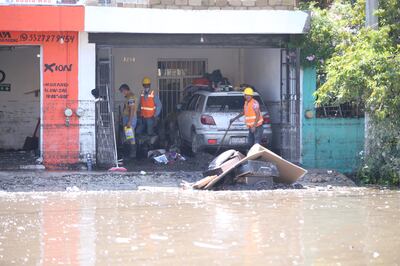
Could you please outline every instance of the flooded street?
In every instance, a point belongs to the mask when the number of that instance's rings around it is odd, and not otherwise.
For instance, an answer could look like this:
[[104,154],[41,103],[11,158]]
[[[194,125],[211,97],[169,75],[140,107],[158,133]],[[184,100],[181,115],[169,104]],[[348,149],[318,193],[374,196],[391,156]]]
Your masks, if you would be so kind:
[[48,265],[61,264],[84,265],[284,265],[364,265],[369,264],[400,265],[400,191],[378,190],[359,188],[344,188],[332,191],[304,190],[288,190],[233,192],[187,191],[174,188],[149,189],[134,191],[52,192],[0,192],[0,265]]

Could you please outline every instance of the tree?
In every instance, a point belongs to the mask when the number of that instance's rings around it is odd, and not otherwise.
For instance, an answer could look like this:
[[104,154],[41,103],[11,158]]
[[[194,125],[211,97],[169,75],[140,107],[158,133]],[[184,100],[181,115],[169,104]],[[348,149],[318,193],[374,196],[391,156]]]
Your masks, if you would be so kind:
[[365,182],[372,183],[399,184],[400,180],[400,51],[399,40],[400,28],[399,24],[400,4],[397,0],[383,0],[377,13],[380,26],[378,30],[364,27],[365,16],[364,11],[365,4],[364,0],[358,0],[353,4],[348,1],[337,1],[325,10],[312,6],[312,24],[310,33],[306,36],[302,43],[304,55],[303,64],[315,63],[319,69],[326,73],[326,81],[316,92],[317,104],[355,102],[364,105],[371,119],[371,125],[368,142],[371,152],[365,154],[362,167],[359,172],[360,179]]

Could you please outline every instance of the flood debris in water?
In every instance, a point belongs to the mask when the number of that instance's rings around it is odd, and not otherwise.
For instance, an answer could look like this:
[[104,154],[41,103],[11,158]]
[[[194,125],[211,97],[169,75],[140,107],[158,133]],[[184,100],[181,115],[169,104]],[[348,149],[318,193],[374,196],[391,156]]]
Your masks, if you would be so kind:
[[240,152],[233,150],[229,150],[219,155],[211,162],[207,171],[203,172],[204,178],[192,184],[184,184],[185,187],[190,187],[197,189],[217,189],[223,187],[228,190],[230,185],[239,185],[244,184],[249,186],[258,190],[270,189],[274,188],[274,182],[289,185],[293,184],[301,177],[308,173],[305,169],[293,164],[267,149],[259,144],[255,144],[249,151],[246,157]]

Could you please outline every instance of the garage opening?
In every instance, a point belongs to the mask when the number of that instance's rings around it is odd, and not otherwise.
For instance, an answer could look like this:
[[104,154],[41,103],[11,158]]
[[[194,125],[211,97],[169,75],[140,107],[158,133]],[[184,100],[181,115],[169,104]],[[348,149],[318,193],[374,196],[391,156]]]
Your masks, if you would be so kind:
[[35,160],[40,154],[40,119],[41,115],[40,108],[41,83],[40,70],[40,56],[41,54],[39,46],[0,46],[0,158],[0,169],[12,169],[19,168],[23,165],[28,165],[35,164]]
[[[219,70],[234,90],[245,84],[251,85],[259,94],[269,113],[272,133],[269,137],[270,149],[293,162],[298,163],[300,158],[299,115],[300,101],[298,51],[284,48],[288,40],[284,38],[278,41],[277,36],[257,38],[241,38],[233,37],[237,42],[232,46],[228,37],[223,39],[213,35],[214,41],[220,44],[204,45],[192,45],[184,44],[178,45],[179,40],[174,39],[173,43],[163,42],[162,37],[157,36],[151,45],[142,46],[137,43],[139,39],[135,38],[135,34],[127,34],[127,39],[117,37],[115,44],[110,44],[110,35],[106,38],[100,34],[90,34],[89,39],[97,44],[97,86],[108,87],[112,108],[118,119],[124,100],[118,89],[121,84],[128,84],[135,95],[139,97],[143,88],[141,84],[143,77],[150,77],[152,81],[152,88],[158,91],[163,107],[161,118],[161,122],[180,112],[177,107],[184,99],[185,88],[191,85],[195,80]],[[166,135],[176,133],[174,128],[163,127]],[[200,98],[192,107],[202,104]],[[209,143],[218,144],[218,140],[212,139]],[[211,42],[211,37],[205,35],[204,39]],[[169,147],[161,145],[162,149]],[[115,131],[118,132],[118,124]],[[167,38],[170,42],[172,37]]]

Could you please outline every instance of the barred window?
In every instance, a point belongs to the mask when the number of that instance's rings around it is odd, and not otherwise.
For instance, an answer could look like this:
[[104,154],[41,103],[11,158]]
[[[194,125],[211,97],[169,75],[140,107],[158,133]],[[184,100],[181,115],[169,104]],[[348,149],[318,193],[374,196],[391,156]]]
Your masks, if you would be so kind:
[[[334,104],[335,98],[332,96],[332,100],[328,103],[316,107],[316,117],[319,118],[359,118],[364,117],[364,109],[362,104],[355,102],[348,102],[341,104]],[[317,89],[325,83],[326,79],[326,73],[317,73]]]
[[175,107],[181,101],[183,89],[192,83],[194,79],[203,77],[207,71],[207,59],[160,59],[157,63],[157,71],[160,99],[163,105],[161,117],[164,118],[175,111]]
[[202,59],[183,59],[179,60],[162,60],[158,61],[158,77],[183,77],[187,78],[191,77],[195,78],[202,77],[206,72],[206,60]]

